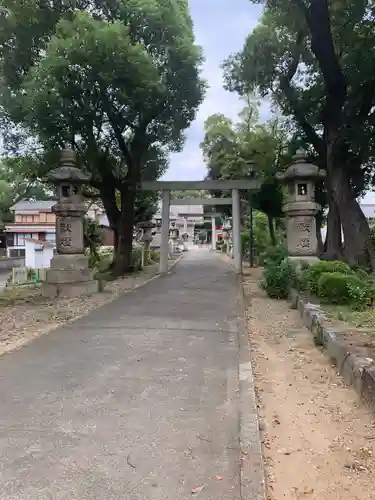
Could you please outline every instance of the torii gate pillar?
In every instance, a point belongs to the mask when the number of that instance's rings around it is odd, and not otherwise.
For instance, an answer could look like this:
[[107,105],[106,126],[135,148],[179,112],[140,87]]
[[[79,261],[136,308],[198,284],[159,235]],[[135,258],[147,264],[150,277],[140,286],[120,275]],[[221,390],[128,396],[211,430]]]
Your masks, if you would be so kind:
[[170,190],[166,189],[162,189],[162,217],[161,236],[160,259],[160,273],[163,274],[168,273],[169,242],[169,236],[170,214],[170,198],[171,200]]
[[242,260],[241,237],[241,233],[240,210],[240,195],[238,189],[232,189],[232,231],[234,266],[236,274],[242,274]]

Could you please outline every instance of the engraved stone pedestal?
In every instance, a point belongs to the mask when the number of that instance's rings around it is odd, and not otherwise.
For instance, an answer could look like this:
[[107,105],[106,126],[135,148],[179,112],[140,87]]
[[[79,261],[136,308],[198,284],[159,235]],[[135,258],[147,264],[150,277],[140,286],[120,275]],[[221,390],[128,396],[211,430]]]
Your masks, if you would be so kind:
[[288,167],[286,171],[277,176],[287,185],[286,202],[283,208],[287,221],[287,240],[289,259],[293,261],[304,262],[313,262],[317,260],[318,249],[316,231],[316,221],[315,217],[320,209],[320,205],[315,202],[315,183],[318,178],[326,176],[324,172],[315,165],[307,163],[304,151],[299,150],[294,158],[294,163]]
[[82,201],[81,186],[90,180],[90,176],[85,174],[75,167],[75,155],[73,151],[66,149],[61,153],[61,167],[51,173],[50,178],[57,186],[59,202],[51,208],[56,215],[56,236],[57,254],[51,260],[51,268],[46,271],[46,281],[42,288],[42,295],[52,297],[73,297],[92,294],[98,291],[98,283],[93,278],[92,271],[88,265],[88,258],[84,254],[83,217],[86,212],[86,208]]

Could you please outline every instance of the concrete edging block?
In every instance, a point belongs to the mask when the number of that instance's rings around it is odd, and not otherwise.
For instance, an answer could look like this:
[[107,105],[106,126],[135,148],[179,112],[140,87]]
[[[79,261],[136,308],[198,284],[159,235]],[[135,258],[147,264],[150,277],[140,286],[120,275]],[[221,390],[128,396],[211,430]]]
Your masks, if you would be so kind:
[[324,312],[319,305],[313,304],[299,295],[298,291],[293,289],[290,294],[291,308],[298,310],[302,318],[305,325],[313,334],[317,344],[324,346],[330,358],[336,366],[338,372],[344,379],[346,383],[353,386],[355,390],[359,393],[367,404],[375,411],[375,364],[373,359],[359,356],[350,350],[345,342],[340,340],[340,335],[332,328],[324,324],[325,318]]
[[368,405],[370,407],[375,410],[375,364],[371,364],[373,365],[364,367],[362,375],[362,389],[361,393],[363,398]]

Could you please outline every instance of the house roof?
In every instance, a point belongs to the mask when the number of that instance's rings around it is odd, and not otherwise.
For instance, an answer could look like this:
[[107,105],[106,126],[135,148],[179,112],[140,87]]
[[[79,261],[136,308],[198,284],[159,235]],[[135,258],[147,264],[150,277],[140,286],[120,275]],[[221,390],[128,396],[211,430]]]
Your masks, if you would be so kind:
[[51,210],[52,206],[56,204],[56,200],[21,200],[12,206],[11,209],[13,211],[24,211],[47,210]]

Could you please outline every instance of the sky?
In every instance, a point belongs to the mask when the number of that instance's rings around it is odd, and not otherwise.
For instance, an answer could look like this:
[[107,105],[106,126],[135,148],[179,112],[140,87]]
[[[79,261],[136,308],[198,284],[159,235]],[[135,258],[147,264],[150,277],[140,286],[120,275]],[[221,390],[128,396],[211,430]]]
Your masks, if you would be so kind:
[[208,82],[209,88],[206,93],[205,99],[199,109],[195,120],[187,132],[185,147],[181,153],[172,154],[170,158],[170,166],[162,180],[198,180],[204,178],[206,171],[199,147],[204,135],[204,122],[207,117],[215,113],[221,113],[235,120],[239,112],[245,106],[236,94],[227,92],[223,88],[223,80],[221,66],[222,61],[229,55],[242,49],[247,36],[256,25],[260,17],[261,9],[260,5],[254,5],[248,0],[189,0],[191,15],[193,19],[196,41],[203,49],[205,60],[203,71],[203,76]]

